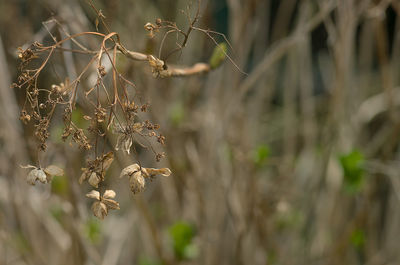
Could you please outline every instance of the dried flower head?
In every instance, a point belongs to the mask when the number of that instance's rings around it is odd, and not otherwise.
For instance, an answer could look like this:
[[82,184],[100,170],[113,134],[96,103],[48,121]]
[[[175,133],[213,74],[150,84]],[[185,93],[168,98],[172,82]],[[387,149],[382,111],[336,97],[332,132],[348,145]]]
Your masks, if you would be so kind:
[[25,124],[26,124],[31,120],[31,116],[25,111],[27,110],[22,110],[20,114],[20,120]]
[[91,208],[94,215],[98,218],[102,220],[103,220],[105,216],[107,216],[109,208],[111,210],[116,210],[121,208],[119,208],[119,204],[117,201],[113,200],[115,198],[116,194],[113,190],[106,190],[103,195],[101,197],[99,192],[95,190],[93,190],[85,195],[88,197],[96,200],[98,200],[93,203]]
[[131,124],[127,124],[126,126],[122,126],[114,121],[113,128],[113,132],[117,134],[119,134],[115,148],[115,150],[121,150],[129,154],[130,153],[130,149],[133,143],[133,138],[135,133],[138,134],[143,130],[143,123],[138,122]]
[[144,190],[145,186],[146,183],[145,178],[151,179],[157,175],[168,176],[172,173],[171,172],[170,169],[166,168],[157,169],[151,168],[147,168],[141,167],[137,164],[133,164],[121,170],[120,178],[127,176],[129,179],[131,191],[135,194],[140,192]]
[[154,37],[156,32],[158,32],[159,26],[156,22],[156,25],[153,24],[149,22],[144,25],[145,31],[146,29],[149,33],[148,34],[150,38],[153,38]]
[[88,180],[89,184],[94,187],[98,188],[98,184],[104,180],[105,173],[106,171],[110,166],[113,161],[114,157],[114,153],[112,152],[108,152],[108,153],[96,158],[95,160],[91,160],[87,162],[88,166],[87,168],[82,168],[83,173],[82,174],[79,180],[80,185],[81,184],[86,180]]
[[151,66],[153,75],[155,77],[164,77],[162,74],[162,73],[165,69],[165,63],[161,60],[151,55],[149,55],[148,58],[149,65]]
[[33,165],[29,165],[27,166],[20,166],[23,168],[30,168],[32,169],[27,176],[27,182],[32,185],[36,185],[36,181],[40,181],[40,182],[45,184],[50,182],[54,176],[60,176],[64,175],[64,170],[54,165],[51,165],[43,169],[39,167],[31,166]]

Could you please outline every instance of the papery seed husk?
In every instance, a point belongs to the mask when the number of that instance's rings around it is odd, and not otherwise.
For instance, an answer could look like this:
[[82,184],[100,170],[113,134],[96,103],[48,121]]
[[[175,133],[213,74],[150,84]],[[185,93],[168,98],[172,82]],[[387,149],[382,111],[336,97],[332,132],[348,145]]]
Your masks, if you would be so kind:
[[50,182],[53,176],[63,176],[64,174],[64,170],[54,165],[47,166],[44,170],[47,176],[47,182]]
[[108,152],[108,153],[104,155],[102,161],[103,159],[103,163],[102,168],[103,170],[107,170],[110,166],[113,161],[114,157],[114,153],[112,152]]
[[82,184],[90,175],[90,171],[86,168],[82,168],[83,173],[81,175],[79,179],[79,184]]
[[168,168],[154,169],[156,168],[142,168],[142,169],[147,177],[153,177],[157,175],[168,176],[171,174],[171,170]]
[[109,209],[113,210],[117,210],[121,209],[119,207],[119,203],[113,200],[109,199],[102,198],[104,199],[102,201]]
[[121,178],[123,177],[132,175],[133,173],[138,171],[140,170],[140,166],[137,164],[133,164],[129,166],[124,168],[121,172],[119,177]]
[[[47,178],[45,172],[41,169],[33,169],[29,174],[32,174],[35,178],[35,180],[39,180],[41,183],[45,183],[47,182]],[[29,175],[28,176],[29,179]]]
[[108,212],[107,207],[103,202],[98,201],[93,203],[91,208],[94,215],[98,218],[102,220],[103,220],[106,215],[107,217]]
[[111,190],[106,190],[103,195],[103,197],[107,199],[111,199],[115,198],[116,194],[115,191]]
[[31,185],[35,185],[36,181],[38,178],[38,176],[42,170],[35,168],[36,169],[31,170],[28,175],[27,178],[27,182]]
[[140,192],[144,190],[145,184],[145,180],[143,176],[141,171],[138,171],[131,175],[130,176],[130,185],[131,191],[135,194]]
[[101,181],[101,179],[96,172],[92,172],[88,180],[88,183],[93,186],[93,187],[98,188],[98,185]]
[[99,191],[93,190],[92,191],[86,194],[86,197],[98,200],[100,200],[100,195]]

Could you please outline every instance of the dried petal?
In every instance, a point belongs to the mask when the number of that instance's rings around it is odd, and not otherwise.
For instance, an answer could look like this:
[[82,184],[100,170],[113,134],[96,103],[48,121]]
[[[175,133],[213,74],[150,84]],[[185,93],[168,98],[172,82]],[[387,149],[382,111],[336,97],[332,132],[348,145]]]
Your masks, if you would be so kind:
[[107,207],[108,208],[112,210],[116,210],[120,209],[119,207],[119,203],[113,200],[109,199],[104,199],[104,197],[102,201]]
[[113,161],[114,157],[114,153],[112,152],[108,152],[108,153],[104,155],[102,159],[103,163],[102,168],[104,171],[108,169]]
[[90,169],[84,168],[82,168],[83,172],[80,178],[79,179],[79,184],[82,184],[88,177],[89,179],[89,177],[91,173],[89,170]]
[[154,169],[156,168],[142,168],[142,170],[146,176],[147,177],[153,177],[157,175],[168,176],[171,174],[171,170],[168,168]]
[[140,170],[140,166],[137,164],[133,164],[129,166],[124,168],[121,172],[121,173],[119,177],[121,178],[127,176],[129,177],[130,176],[134,173]]
[[97,201],[93,203],[91,208],[94,215],[98,218],[102,220],[103,220],[106,215],[107,217],[108,211],[107,207],[103,202]]
[[144,190],[145,184],[145,180],[143,176],[141,171],[138,171],[130,175],[130,185],[131,191],[135,194],[140,192]]
[[43,183],[46,183],[47,181],[45,172],[41,169],[37,168],[35,169],[31,170],[27,177],[27,182],[32,185],[35,185],[36,180],[38,180]]
[[27,178],[27,182],[32,185],[35,185],[36,179],[37,181],[39,174],[40,176],[40,171],[42,171],[42,170],[36,168],[32,170],[31,170],[28,175]]
[[98,188],[98,184],[101,182],[101,178],[96,172],[92,172],[90,176],[88,181],[90,185],[91,185],[96,188]]
[[86,194],[86,197],[98,200],[100,200],[100,195],[99,191],[93,190],[92,191]]
[[116,147],[115,145],[115,150],[121,150],[129,154],[130,153],[130,149],[132,145],[132,139],[130,135],[127,135],[123,134],[118,137]]
[[115,191],[111,190],[106,190],[103,195],[104,198],[109,199],[115,198],[116,194]]
[[54,165],[51,165],[49,166],[44,169],[45,173],[53,176],[63,176],[64,174],[64,173],[63,169],[60,168]]
[[64,174],[64,170],[54,165],[50,165],[44,169],[45,174],[46,172],[47,182],[50,182],[53,177],[56,176],[63,176]]
[[143,124],[140,122],[136,122],[138,123],[134,123],[133,126],[133,130],[136,132],[141,132],[143,129]]

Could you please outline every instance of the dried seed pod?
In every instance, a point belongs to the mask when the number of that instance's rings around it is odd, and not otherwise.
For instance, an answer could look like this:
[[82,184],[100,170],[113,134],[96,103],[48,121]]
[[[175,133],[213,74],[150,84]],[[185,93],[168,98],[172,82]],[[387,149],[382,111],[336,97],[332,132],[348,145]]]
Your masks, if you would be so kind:
[[157,169],[151,168],[145,168],[141,167],[137,164],[133,164],[123,169],[120,175],[120,178],[127,176],[129,179],[130,186],[131,190],[134,194],[138,193],[144,190],[145,186],[146,183],[145,178],[152,178],[157,175],[168,176],[172,173],[171,172],[170,169],[166,168]]
[[27,182],[32,185],[36,185],[35,184],[38,179],[41,183],[45,183],[47,182],[47,178],[45,173],[42,169],[38,168],[34,168],[36,169],[31,170],[28,175],[27,178]]
[[128,177],[134,173],[140,170],[140,166],[137,164],[133,164],[129,166],[124,168],[121,172],[119,177],[121,178],[126,176]]
[[93,190],[92,191],[86,194],[86,197],[98,200],[100,200],[100,195],[99,191]]
[[64,174],[64,170],[54,165],[47,166],[44,170],[45,173],[47,178],[47,182],[50,182],[54,176],[63,176]]
[[147,176],[148,177],[153,177],[157,175],[168,176],[171,174],[171,170],[168,168],[154,169],[156,168],[143,168],[142,170]]
[[44,169],[35,166],[29,165],[25,166],[20,166],[23,168],[27,168],[32,169],[27,176],[27,182],[32,185],[36,185],[36,181],[40,181],[42,183],[49,183],[51,180],[53,176],[59,176],[64,175],[64,171],[60,168],[54,165],[49,166]]
[[141,171],[138,171],[134,173],[129,177],[130,187],[131,191],[135,194],[136,194],[144,190],[145,186],[145,180]]
[[107,217],[108,211],[109,209],[113,210],[120,209],[119,207],[119,203],[114,200],[112,200],[116,195],[116,193],[112,190],[106,190],[102,196],[101,197],[99,192],[95,190],[93,190],[85,195],[89,198],[91,198],[97,200],[97,201],[93,203],[91,208],[94,215],[98,218],[102,220],[103,220],[106,215]]
[[102,202],[98,201],[93,203],[91,208],[94,215],[98,218],[102,220],[103,220],[106,215],[107,217],[108,211],[107,206]]
[[111,190],[106,190],[103,195],[103,197],[107,199],[111,199],[115,198],[116,194],[115,191]]
[[98,184],[101,182],[101,178],[96,172],[92,172],[88,180],[88,183],[92,186],[96,188],[98,188]]

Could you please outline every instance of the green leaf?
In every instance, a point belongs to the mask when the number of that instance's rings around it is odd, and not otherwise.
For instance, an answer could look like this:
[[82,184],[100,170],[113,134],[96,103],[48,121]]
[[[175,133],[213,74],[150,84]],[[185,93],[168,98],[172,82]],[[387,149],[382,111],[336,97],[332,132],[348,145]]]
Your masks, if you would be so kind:
[[256,165],[259,166],[263,165],[268,157],[269,157],[270,153],[269,147],[266,145],[259,145],[253,153],[253,160]]
[[139,259],[139,260],[138,264],[141,265],[161,265],[161,262],[155,259],[144,256],[141,256]]
[[18,250],[20,254],[27,254],[32,252],[32,248],[30,243],[23,233],[21,231],[17,231],[16,233],[12,235],[11,240],[12,245],[13,243],[14,248]]
[[78,107],[72,112],[71,116],[72,122],[76,125],[81,128],[87,128],[89,126],[90,122],[89,122],[83,118],[84,115],[82,109]]
[[179,126],[182,122],[184,119],[185,114],[184,113],[184,108],[182,103],[180,102],[176,102],[172,107],[170,111],[170,119],[174,126]]
[[90,241],[92,244],[96,244],[100,242],[101,238],[101,224],[99,220],[92,217],[92,218],[89,219],[85,224],[84,230],[87,237]]
[[209,62],[211,69],[214,69],[220,66],[223,61],[225,60],[227,52],[227,47],[226,43],[222,42],[223,43],[220,43],[214,48],[213,53],[209,61]]
[[173,247],[175,255],[178,260],[189,259],[194,258],[198,252],[196,246],[192,245],[192,240],[195,235],[194,227],[190,224],[181,220],[180,222],[177,222],[169,228],[169,233],[173,241]]
[[353,150],[353,151],[347,154],[341,155],[339,159],[343,170],[344,178],[344,185],[346,190],[352,193],[359,192],[364,182],[364,175],[365,171],[363,167],[365,160],[363,155],[357,150]]
[[62,205],[56,204],[50,207],[49,211],[52,217],[60,223],[62,222],[62,219],[64,215],[64,212],[61,206]]
[[68,191],[68,180],[66,176],[54,176],[51,183],[52,192],[53,192],[59,195],[66,195]]
[[365,237],[365,232],[361,229],[355,229],[352,233],[350,239],[350,240],[354,247],[358,248],[362,248],[364,245],[366,240]]

